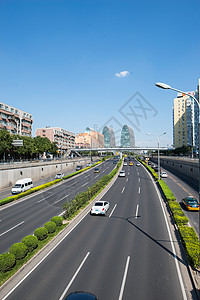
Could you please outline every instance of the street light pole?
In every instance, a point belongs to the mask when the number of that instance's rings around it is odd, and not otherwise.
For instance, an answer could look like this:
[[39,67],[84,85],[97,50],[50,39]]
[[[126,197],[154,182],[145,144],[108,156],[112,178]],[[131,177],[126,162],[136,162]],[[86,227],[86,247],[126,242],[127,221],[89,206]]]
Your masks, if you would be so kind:
[[159,140],[160,136],[167,134],[166,133],[165,131],[164,133],[158,136],[154,135],[155,134],[146,133],[146,135],[151,135],[156,137],[157,138],[158,146],[158,178],[160,181],[160,157],[159,148],[160,148],[159,144],[160,144]]
[[[198,151],[199,159],[199,193],[198,191],[199,197],[199,204],[200,202],[200,106],[199,102],[194,96],[189,94],[189,93],[179,90],[168,85],[164,83],[159,83],[161,82],[155,84],[155,85],[160,88],[165,89],[170,89],[180,93],[190,96],[188,97],[192,97],[197,104],[199,109],[199,118],[198,127],[199,143]],[[199,222],[200,220],[200,210],[199,212]]]

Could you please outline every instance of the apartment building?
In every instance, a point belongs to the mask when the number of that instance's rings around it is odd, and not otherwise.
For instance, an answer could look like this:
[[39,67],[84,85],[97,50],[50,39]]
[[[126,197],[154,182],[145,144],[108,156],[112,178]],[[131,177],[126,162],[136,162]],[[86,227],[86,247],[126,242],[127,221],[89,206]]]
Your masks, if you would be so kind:
[[32,129],[33,119],[31,114],[18,109],[4,103],[0,102],[0,129],[4,129],[8,130],[11,134],[18,134],[24,136],[32,136]]
[[104,138],[103,134],[100,133],[91,128],[87,127],[84,133],[80,133],[75,136],[75,144],[76,148],[100,148],[104,147]]
[[66,151],[69,149],[75,148],[75,133],[72,132],[61,128],[59,127],[48,127],[48,126],[44,128],[38,128],[36,131],[36,136],[46,137],[52,142],[56,142],[58,149],[61,150]]
[[[198,131],[199,110],[198,105],[193,98],[179,92],[174,100],[173,113],[173,142],[175,148],[180,147],[184,145],[192,146],[194,152],[196,152],[199,144]],[[199,85],[196,91],[186,92],[195,97],[199,102]]]

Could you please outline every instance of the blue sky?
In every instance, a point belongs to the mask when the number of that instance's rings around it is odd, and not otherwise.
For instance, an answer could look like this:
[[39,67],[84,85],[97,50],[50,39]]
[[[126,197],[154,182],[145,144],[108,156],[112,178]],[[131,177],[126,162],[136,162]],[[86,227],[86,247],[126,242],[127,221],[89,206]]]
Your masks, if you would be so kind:
[[33,136],[36,129],[46,126],[58,126],[77,133],[84,131],[87,126],[93,127],[98,125],[99,131],[105,124],[112,125],[118,136],[120,131],[120,126],[126,124],[132,127],[135,133],[136,145],[144,146],[156,145],[156,138],[152,136],[146,136],[147,132],[157,135],[167,132],[160,140],[161,146],[171,145],[173,136],[172,115],[173,98],[177,95],[173,91],[157,89],[154,82],[165,82],[176,88],[186,91],[196,90],[200,76],[200,57],[199,20],[200,4],[199,0],[183,1],[163,1],[93,0],[0,0],[0,101],[33,114]]

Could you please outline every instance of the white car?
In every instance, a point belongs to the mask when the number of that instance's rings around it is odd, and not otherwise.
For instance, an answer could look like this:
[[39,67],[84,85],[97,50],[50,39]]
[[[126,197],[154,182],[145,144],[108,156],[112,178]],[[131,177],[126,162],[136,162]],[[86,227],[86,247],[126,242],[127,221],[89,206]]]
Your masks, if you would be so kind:
[[166,172],[161,172],[160,176],[162,177],[160,178],[167,178],[168,176]]
[[136,163],[136,166],[140,166],[140,163]]
[[122,165],[127,166],[128,165],[127,162],[123,162],[125,163]]
[[126,176],[126,172],[123,170],[121,170],[118,175],[118,177],[125,177]]
[[55,179],[61,179],[65,176],[64,173],[60,174],[62,173],[58,173],[57,175],[56,173]]
[[105,215],[109,208],[109,202],[105,201],[97,201],[91,209],[90,212],[91,215]]

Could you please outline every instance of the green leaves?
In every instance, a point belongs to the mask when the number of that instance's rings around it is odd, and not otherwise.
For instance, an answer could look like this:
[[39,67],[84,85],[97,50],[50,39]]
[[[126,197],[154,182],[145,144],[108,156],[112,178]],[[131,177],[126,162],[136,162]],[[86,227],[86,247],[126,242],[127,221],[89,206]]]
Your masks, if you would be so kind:
[[[10,135],[9,131],[2,129],[4,130],[0,130],[0,155],[8,155],[12,154],[12,156],[19,157],[26,157],[24,158],[36,157],[40,154],[45,153],[43,152],[48,152],[52,154],[56,154],[58,148],[55,142],[51,143],[51,142],[47,137],[43,137],[39,136],[33,138],[33,137],[24,136],[16,135]],[[19,147],[12,145],[13,140],[18,139],[23,140],[23,146]]]

